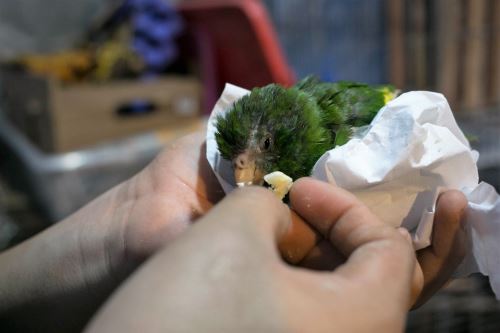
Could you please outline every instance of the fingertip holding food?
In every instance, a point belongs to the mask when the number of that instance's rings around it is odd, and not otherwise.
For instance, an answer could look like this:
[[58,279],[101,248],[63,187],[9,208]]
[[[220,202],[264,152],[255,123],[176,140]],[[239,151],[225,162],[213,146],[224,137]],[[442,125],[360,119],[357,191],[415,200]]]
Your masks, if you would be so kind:
[[281,255],[288,263],[297,264],[303,260],[316,245],[321,240],[321,236],[316,232],[299,216],[294,212],[290,210],[290,218],[291,220],[287,230],[280,240],[278,245]]
[[[282,257],[289,263],[294,264],[298,264],[303,261],[323,238],[319,233],[306,222],[298,213],[293,210],[290,210],[290,214],[291,222],[287,231],[280,240],[278,246]],[[303,191],[302,187],[303,179],[299,179],[289,185],[290,196],[299,183],[299,192]],[[300,195],[300,199],[296,196],[295,200],[309,200],[311,198]],[[311,206],[307,202],[306,205]]]

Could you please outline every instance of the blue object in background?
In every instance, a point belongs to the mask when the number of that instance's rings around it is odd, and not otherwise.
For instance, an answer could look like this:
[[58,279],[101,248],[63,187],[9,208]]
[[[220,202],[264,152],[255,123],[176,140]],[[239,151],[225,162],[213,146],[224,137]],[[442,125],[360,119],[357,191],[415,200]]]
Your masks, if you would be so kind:
[[139,116],[151,113],[157,109],[155,105],[151,101],[140,99],[135,99],[130,102],[124,104],[118,107],[116,111],[116,114],[123,117],[134,116]]
[[179,35],[183,28],[182,22],[179,16],[173,7],[166,0],[126,0],[124,4],[117,14],[122,17],[125,16],[129,18],[133,29],[133,48],[142,58],[146,66],[145,76],[150,77],[162,72],[165,68],[175,60],[178,54],[178,51],[175,39]]
[[384,83],[388,82],[387,67],[387,61],[385,19],[385,1],[377,0],[263,0],[268,9],[289,62],[297,74],[298,79],[310,74],[316,74],[325,81],[348,80],[353,80],[371,83]]

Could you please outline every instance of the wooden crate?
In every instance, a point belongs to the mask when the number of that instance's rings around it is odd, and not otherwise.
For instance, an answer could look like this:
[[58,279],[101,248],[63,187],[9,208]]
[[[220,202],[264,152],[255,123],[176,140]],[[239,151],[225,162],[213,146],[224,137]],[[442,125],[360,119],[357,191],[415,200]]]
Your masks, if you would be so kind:
[[[5,109],[9,118],[29,139],[43,150],[49,152],[63,152],[77,149],[143,132],[160,129],[177,129],[184,126],[188,126],[198,119],[200,114],[200,85],[197,79],[186,77],[167,77],[146,81],[122,81],[98,84],[84,84],[64,85],[56,81],[30,75],[11,72],[3,72],[1,86]],[[130,104],[139,102],[148,107],[142,112],[131,112]]]

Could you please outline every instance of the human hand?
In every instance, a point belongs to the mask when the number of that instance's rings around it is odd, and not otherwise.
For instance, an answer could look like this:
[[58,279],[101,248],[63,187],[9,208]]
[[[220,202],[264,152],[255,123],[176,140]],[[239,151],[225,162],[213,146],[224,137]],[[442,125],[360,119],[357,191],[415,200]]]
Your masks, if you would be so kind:
[[[77,330],[88,318],[115,287],[149,256],[183,232],[198,217],[205,213],[224,195],[205,158],[204,133],[196,133],[172,144],[138,175],[107,192],[68,218],[0,256],[0,286],[0,320],[9,320],[22,331],[35,327],[54,331],[54,324],[60,330]],[[427,249],[418,254],[427,280],[423,294],[431,295],[449,276],[459,261],[459,250],[462,243],[458,234],[458,222],[457,197],[446,199],[447,205],[439,204],[436,219],[443,228],[434,232],[435,244],[443,244],[436,250]],[[280,242],[280,249],[284,257],[290,262],[312,267],[331,268],[345,260],[328,242],[320,241],[322,237],[296,214],[292,212],[292,225]],[[20,320],[31,313],[39,319],[27,322]]]
[[0,321],[5,328],[14,331],[79,331],[91,315],[117,286],[143,261],[150,255],[182,233],[198,216],[203,214],[224,195],[205,158],[204,133],[197,133],[172,143],[148,166],[137,175],[105,193],[72,215],[29,240],[0,255]]
[[[236,190],[197,223],[146,263],[110,300],[99,313],[90,326],[88,331],[149,331],[217,332],[224,331],[251,332],[267,331],[300,332],[391,332],[402,331],[410,300],[411,289],[419,289],[423,281],[407,231],[397,230],[382,223],[352,195],[338,188],[310,179],[304,179],[294,185],[291,203],[298,213],[313,226],[348,259],[332,272],[317,272],[284,264],[277,251],[277,243],[289,227],[289,210],[268,191],[261,188],[248,188]],[[302,199],[306,194],[309,198],[306,204]]]
[[[136,263],[141,262],[163,245],[171,241],[184,230],[198,217],[206,213],[224,194],[205,157],[204,133],[197,133],[181,139],[168,147],[148,167],[126,184],[128,193],[136,192],[124,223],[116,223],[116,219],[110,220],[114,227],[125,228],[126,232],[119,230],[112,231],[112,235],[124,235],[118,239],[118,244],[128,244],[123,250],[118,252],[116,263],[131,264],[130,270],[136,267]],[[421,305],[447,282],[464,257],[465,245],[465,234],[460,224],[467,202],[461,191],[447,191],[438,198],[431,246],[417,252],[417,258],[424,274],[424,286],[421,294],[412,296],[416,307]],[[308,224],[296,213],[292,211],[292,225],[287,234],[280,240],[279,247],[282,254],[288,262],[315,269],[333,269],[346,259],[322,235]],[[123,258],[119,255],[123,253],[127,253]],[[128,203],[130,199],[121,201]],[[297,198],[296,203],[303,199]],[[135,187],[135,192],[130,187]]]
[[[450,280],[451,276],[463,259],[465,254],[465,232],[463,228],[462,221],[467,205],[467,201],[464,195],[459,191],[451,190],[440,195],[437,203],[432,238],[432,244],[427,248],[417,251],[417,259],[422,270],[424,278],[424,285],[420,294],[414,294],[412,302],[416,308],[424,303]],[[313,227],[306,224],[300,217],[294,216],[292,226],[281,241],[280,246],[283,254],[287,261],[306,267],[325,270],[331,270],[345,261],[345,257]],[[307,204],[309,196],[314,195],[315,187],[311,186],[300,194],[293,190],[290,194],[296,204],[303,203]],[[330,203],[325,203],[325,206],[330,206]]]
[[160,248],[174,239],[223,197],[224,193],[206,159],[205,133],[197,132],[175,141],[167,146],[145,169],[122,185],[116,199],[118,206],[114,210],[114,214],[106,223],[108,227],[107,232],[110,238],[114,239],[114,243],[108,242],[109,253],[116,253],[116,262],[119,266],[125,260],[140,263]]

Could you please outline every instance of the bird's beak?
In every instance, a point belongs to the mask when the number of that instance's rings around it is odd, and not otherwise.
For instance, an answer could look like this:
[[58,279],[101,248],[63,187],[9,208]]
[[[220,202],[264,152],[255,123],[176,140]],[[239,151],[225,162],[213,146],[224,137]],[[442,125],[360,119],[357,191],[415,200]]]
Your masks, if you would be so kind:
[[264,173],[256,164],[255,157],[248,152],[244,152],[234,158],[232,162],[233,166],[235,181],[237,186],[239,187],[251,185],[263,185],[263,179]]

